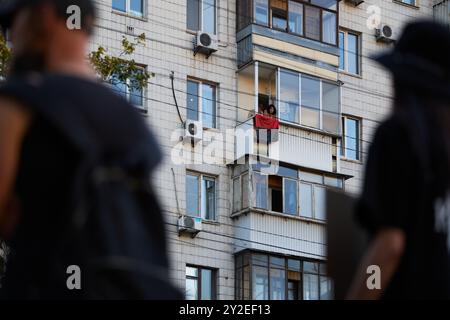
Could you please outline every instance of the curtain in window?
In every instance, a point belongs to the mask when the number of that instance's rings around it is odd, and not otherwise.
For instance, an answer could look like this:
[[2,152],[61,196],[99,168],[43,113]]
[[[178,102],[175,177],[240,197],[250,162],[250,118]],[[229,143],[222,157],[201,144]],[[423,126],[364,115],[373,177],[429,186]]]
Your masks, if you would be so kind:
[[270,271],[270,300],[285,300],[285,289],[286,273],[284,269],[283,270],[279,269],[271,268]]
[[267,209],[267,191],[268,193],[267,177],[259,173],[255,172],[253,174],[253,188],[255,192],[254,193],[254,203],[255,207],[263,209]]
[[322,17],[323,21],[323,25],[322,32],[323,42],[324,42],[335,45],[336,43],[336,35],[337,29],[336,18],[336,14],[327,11],[323,11],[323,15]]
[[284,179],[284,213],[292,215],[297,215],[297,211],[298,205],[297,200],[298,194],[297,187],[298,183],[297,180]]
[[305,273],[303,276],[303,296],[304,300],[318,300],[319,298],[319,282],[318,275]]
[[253,287],[252,296],[253,300],[268,300],[269,298],[269,285],[268,268],[266,267],[259,266],[255,266],[254,265],[252,274],[253,274],[252,280],[253,282]]
[[303,35],[303,5],[295,1],[289,1],[289,31],[300,35]]

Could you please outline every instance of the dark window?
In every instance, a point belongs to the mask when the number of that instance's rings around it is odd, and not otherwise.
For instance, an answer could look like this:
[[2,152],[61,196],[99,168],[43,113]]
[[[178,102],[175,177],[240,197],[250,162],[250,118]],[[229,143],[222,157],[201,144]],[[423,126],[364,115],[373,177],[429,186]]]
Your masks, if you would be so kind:
[[215,294],[216,290],[215,285],[215,271],[211,269],[199,267],[190,266],[186,266],[186,273],[185,294],[186,300],[211,300],[215,299]]
[[244,252],[236,256],[236,299],[270,300],[297,300],[301,299],[312,300],[328,300],[333,298],[333,285],[331,280],[326,275],[326,264],[318,261],[307,261],[297,258],[288,258],[258,253]]

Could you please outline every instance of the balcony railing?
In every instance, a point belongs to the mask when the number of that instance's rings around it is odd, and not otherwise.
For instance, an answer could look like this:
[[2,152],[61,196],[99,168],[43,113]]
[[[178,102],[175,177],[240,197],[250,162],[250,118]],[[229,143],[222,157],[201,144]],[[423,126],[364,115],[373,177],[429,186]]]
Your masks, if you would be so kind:
[[255,24],[267,27],[276,30],[289,33],[297,36],[325,43],[333,46],[337,46],[338,14],[338,0],[237,0],[237,30],[238,32],[251,24]]

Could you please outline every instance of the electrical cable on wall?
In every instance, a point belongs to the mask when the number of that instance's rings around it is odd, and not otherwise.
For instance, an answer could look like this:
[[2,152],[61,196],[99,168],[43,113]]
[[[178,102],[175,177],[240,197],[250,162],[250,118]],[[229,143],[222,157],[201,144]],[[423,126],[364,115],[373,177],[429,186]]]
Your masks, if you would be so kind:
[[170,76],[171,81],[172,91],[173,96],[175,105],[177,109],[178,115],[182,125],[185,127],[185,123],[182,118],[178,104],[175,92],[174,83],[174,73],[172,70]]

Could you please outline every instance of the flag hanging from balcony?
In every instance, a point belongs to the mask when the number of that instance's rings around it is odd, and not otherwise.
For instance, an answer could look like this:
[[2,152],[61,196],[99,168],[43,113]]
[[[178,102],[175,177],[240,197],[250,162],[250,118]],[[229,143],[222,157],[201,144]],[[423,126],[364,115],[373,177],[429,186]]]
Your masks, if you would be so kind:
[[254,123],[256,129],[279,129],[279,120],[276,118],[260,114],[257,114],[254,119],[255,123],[255,125]]

